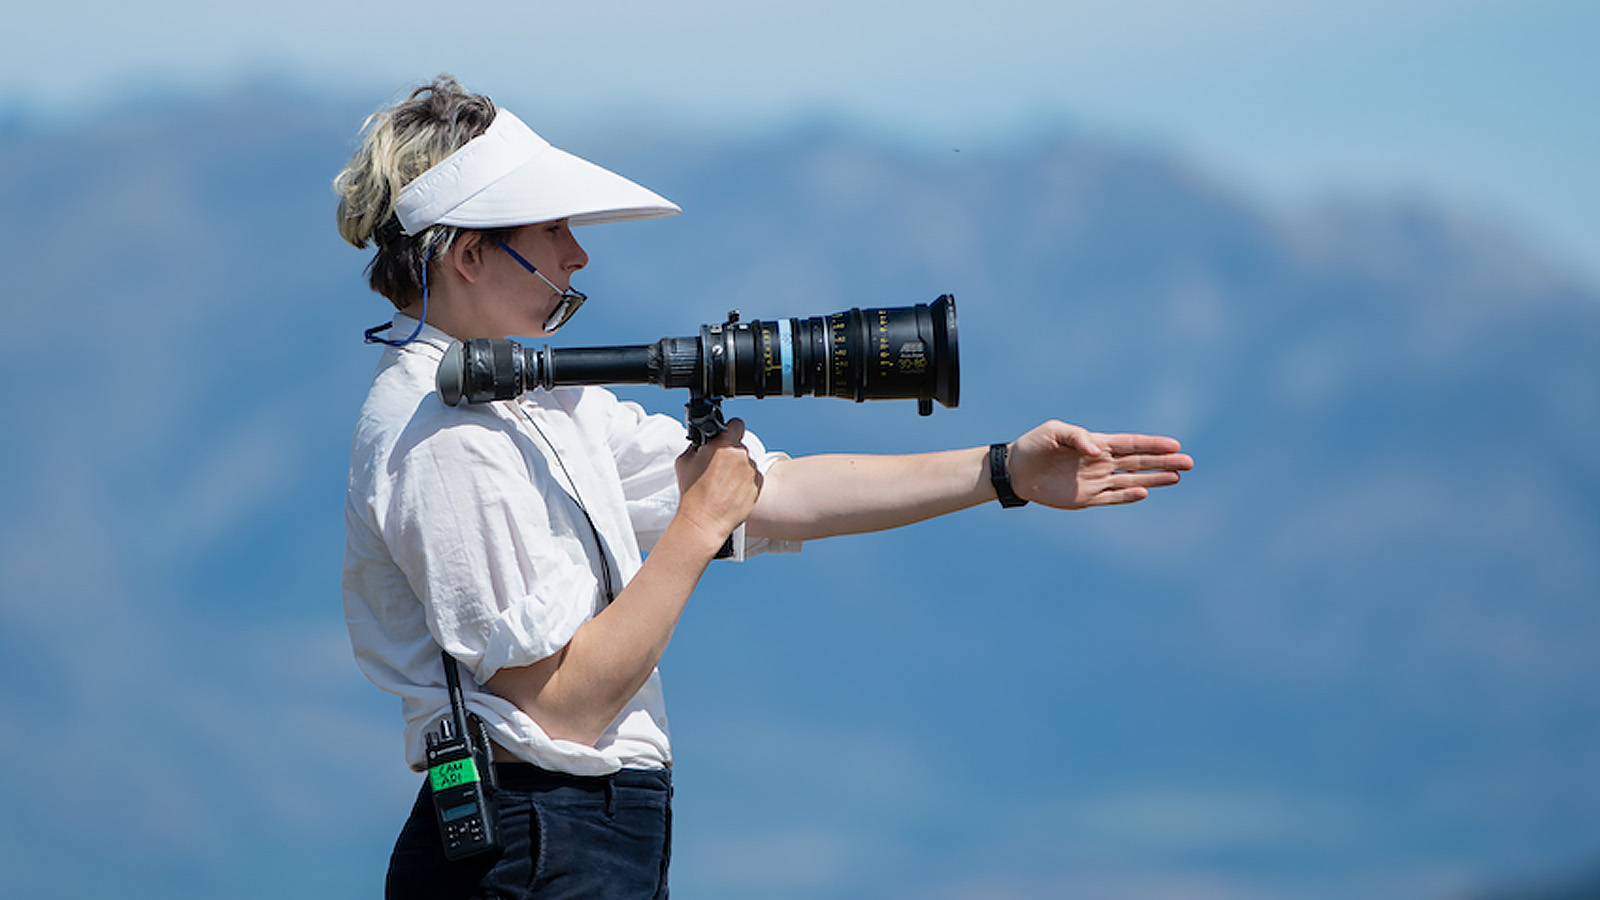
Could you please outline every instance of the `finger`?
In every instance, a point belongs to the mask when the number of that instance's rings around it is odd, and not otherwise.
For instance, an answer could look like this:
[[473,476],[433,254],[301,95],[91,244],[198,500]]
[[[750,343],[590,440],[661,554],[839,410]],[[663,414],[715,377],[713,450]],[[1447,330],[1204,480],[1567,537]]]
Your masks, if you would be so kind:
[[1139,454],[1113,457],[1114,471],[1123,472],[1150,471],[1186,471],[1193,468],[1193,459],[1186,454],[1173,453],[1156,455]]
[[1122,434],[1101,434],[1096,436],[1100,444],[1116,455],[1147,454],[1177,454],[1182,449],[1179,441],[1170,437],[1154,435],[1124,433]]
[[1086,506],[1099,506],[1122,505],[1137,502],[1146,498],[1150,492],[1145,488],[1136,486],[1104,490],[1096,494],[1087,501]]
[[1112,476],[1106,480],[1107,488],[1112,490],[1134,487],[1152,488],[1168,486],[1176,484],[1182,479],[1177,471],[1153,471],[1155,472],[1123,473]]
[[1097,435],[1080,428],[1070,432],[1068,442],[1072,449],[1087,457],[1096,458],[1109,456],[1110,452],[1105,444],[1098,440],[1107,436]]
[[1118,505],[1136,502],[1147,498],[1151,490],[1176,484],[1179,480],[1178,474],[1173,472],[1159,472],[1128,475],[1119,475],[1107,477],[1089,496],[1085,502],[1084,506],[1101,506]]
[[738,443],[742,442],[746,432],[745,424],[741,418],[736,417],[726,421],[726,430],[718,438],[725,438],[728,442]]

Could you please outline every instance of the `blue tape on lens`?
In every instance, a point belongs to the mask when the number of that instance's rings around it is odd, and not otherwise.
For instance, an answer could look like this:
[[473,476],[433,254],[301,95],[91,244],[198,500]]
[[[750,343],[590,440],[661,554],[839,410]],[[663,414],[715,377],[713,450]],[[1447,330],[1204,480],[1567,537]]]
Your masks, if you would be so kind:
[[779,351],[779,357],[781,373],[782,392],[783,396],[794,396],[795,378],[793,366],[793,349],[791,320],[787,318],[778,319]]

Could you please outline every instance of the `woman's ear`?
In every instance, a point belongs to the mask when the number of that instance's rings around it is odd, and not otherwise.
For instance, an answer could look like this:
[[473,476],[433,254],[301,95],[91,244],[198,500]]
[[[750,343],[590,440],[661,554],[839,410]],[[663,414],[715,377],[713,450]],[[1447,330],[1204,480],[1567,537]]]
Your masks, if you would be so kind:
[[477,231],[463,231],[456,238],[447,252],[445,259],[446,265],[467,283],[474,283],[480,275],[483,267],[485,250],[482,233]]

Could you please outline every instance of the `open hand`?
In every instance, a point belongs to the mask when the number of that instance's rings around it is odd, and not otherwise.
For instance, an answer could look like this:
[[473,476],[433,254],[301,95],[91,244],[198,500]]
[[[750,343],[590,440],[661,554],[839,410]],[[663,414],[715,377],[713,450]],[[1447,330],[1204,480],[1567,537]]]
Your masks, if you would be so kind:
[[1068,509],[1131,503],[1147,498],[1150,489],[1178,483],[1181,472],[1193,468],[1193,459],[1181,452],[1181,443],[1170,437],[1136,434],[1102,434],[1052,419],[1025,434],[1011,445],[1008,467],[1014,491],[1024,499],[1055,508]]

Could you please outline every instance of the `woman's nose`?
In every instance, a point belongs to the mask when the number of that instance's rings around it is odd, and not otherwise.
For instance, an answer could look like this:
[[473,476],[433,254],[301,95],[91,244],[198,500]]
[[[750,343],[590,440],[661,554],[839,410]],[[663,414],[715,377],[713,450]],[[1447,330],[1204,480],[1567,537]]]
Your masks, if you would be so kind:
[[589,258],[586,252],[573,236],[568,232],[569,245],[563,253],[563,263],[567,270],[576,271],[583,268],[587,265]]

